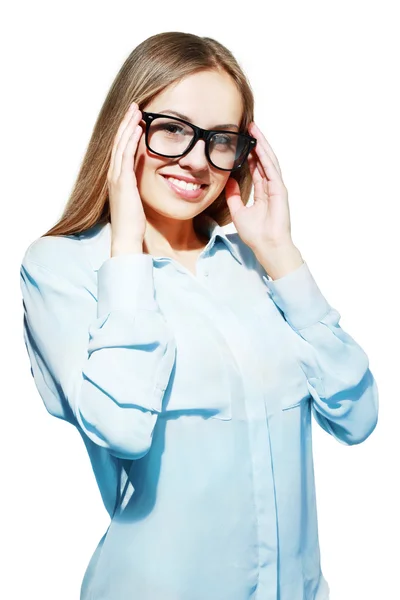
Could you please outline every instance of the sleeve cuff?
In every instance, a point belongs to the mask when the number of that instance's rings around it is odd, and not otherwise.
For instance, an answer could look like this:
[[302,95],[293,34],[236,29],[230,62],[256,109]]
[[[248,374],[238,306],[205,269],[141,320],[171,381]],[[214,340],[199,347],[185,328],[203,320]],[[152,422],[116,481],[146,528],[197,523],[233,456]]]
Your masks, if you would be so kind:
[[97,314],[99,318],[114,310],[134,311],[138,309],[154,310],[158,308],[154,292],[153,265],[153,259],[151,255],[143,253],[127,254],[111,257],[105,260],[98,271],[98,297]]
[[301,266],[284,276],[276,280],[268,279],[265,275],[263,278],[265,284],[268,288],[271,296],[276,305],[283,311],[285,318],[293,328],[299,330],[319,322],[332,308],[323,295],[313,277],[306,262],[304,262]]

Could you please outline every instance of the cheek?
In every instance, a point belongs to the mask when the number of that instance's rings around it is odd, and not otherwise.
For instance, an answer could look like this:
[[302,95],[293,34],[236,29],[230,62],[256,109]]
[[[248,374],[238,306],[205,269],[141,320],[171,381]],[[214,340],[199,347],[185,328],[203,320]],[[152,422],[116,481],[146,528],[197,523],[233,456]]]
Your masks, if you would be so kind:
[[147,175],[154,171],[162,165],[162,161],[160,161],[153,155],[149,155],[145,142],[144,135],[142,135],[139,141],[134,160],[134,164],[135,172],[138,178],[142,178],[142,175]]
[[216,175],[214,180],[215,184],[219,191],[219,193],[224,189],[229,177],[229,173],[227,171],[225,175],[225,173],[223,173]]
[[208,193],[207,200],[208,204],[212,203],[219,197],[221,193],[224,189],[227,181],[229,177],[229,173],[225,174],[225,173],[220,174],[220,173],[216,174],[214,173],[212,177],[212,185]]

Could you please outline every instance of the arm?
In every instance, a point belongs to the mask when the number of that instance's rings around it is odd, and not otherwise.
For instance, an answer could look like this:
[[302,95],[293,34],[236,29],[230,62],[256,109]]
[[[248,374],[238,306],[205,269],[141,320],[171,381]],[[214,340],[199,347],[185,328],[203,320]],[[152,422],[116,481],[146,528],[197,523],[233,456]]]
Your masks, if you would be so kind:
[[78,275],[66,277],[55,273],[33,259],[29,248],[21,264],[20,281],[24,307],[24,338],[36,386],[49,412],[78,426],[94,442],[119,458],[138,459],[150,449],[153,431],[175,360],[175,341],[155,300],[151,256],[143,254],[129,254],[108,258],[98,270],[98,293],[97,302],[84,283],[78,281]]
[[294,257],[291,268],[287,262],[286,274],[274,280],[267,278],[265,269],[258,263],[257,269],[261,274],[273,300],[283,313],[285,319],[293,330],[306,341],[298,361],[307,378],[307,384],[312,400],[312,410],[316,420],[322,428],[343,444],[348,445],[360,443],[370,435],[376,426],[378,417],[378,392],[376,383],[370,369],[367,355],[354,339],[339,326],[341,315],[329,305],[319,289],[306,263],[299,264]]

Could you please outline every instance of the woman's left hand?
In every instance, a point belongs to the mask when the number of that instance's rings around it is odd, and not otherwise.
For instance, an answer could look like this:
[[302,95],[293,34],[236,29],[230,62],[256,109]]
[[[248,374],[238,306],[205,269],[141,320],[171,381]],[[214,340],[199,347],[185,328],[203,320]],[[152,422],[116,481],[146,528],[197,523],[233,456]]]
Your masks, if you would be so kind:
[[261,253],[269,248],[286,247],[293,245],[288,201],[288,192],[283,182],[280,168],[277,158],[265,137],[253,121],[249,126],[248,132],[258,140],[255,148],[249,155],[248,160],[254,186],[254,204],[246,208],[241,198],[239,186],[236,180],[230,177],[227,182],[225,188],[226,199],[234,225],[240,237],[253,251]]

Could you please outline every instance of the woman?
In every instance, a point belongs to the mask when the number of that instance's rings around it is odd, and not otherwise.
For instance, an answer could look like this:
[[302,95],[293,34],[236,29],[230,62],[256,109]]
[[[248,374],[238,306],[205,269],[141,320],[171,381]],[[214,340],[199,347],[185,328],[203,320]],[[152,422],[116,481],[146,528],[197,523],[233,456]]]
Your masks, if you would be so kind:
[[[76,425],[85,443],[111,523],[90,560],[81,589],[81,600],[328,600],[329,589],[320,567],[311,437],[311,416],[338,441],[347,445],[358,444],[369,436],[377,424],[378,392],[365,352],[339,325],[340,314],[326,301],[291,237],[288,197],[276,156],[253,120],[253,97],[249,83],[232,54],[215,40],[171,31],[152,36],[134,49],[116,77],[97,121],[76,185],[59,224],[28,247],[21,264],[21,287],[25,306],[24,335],[36,385],[49,413]],[[226,234],[221,226],[233,222],[238,233]],[[254,205],[245,206],[254,184]]]

